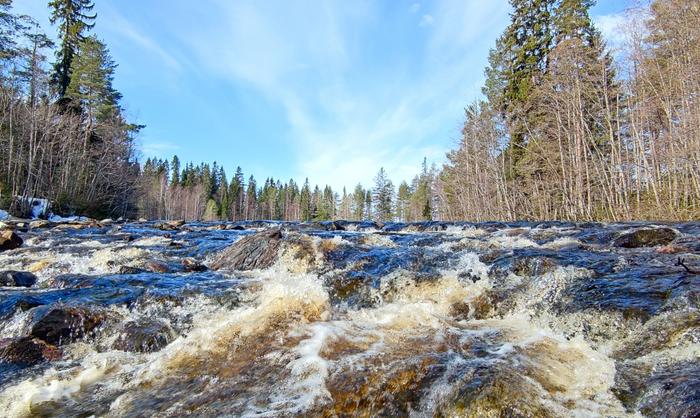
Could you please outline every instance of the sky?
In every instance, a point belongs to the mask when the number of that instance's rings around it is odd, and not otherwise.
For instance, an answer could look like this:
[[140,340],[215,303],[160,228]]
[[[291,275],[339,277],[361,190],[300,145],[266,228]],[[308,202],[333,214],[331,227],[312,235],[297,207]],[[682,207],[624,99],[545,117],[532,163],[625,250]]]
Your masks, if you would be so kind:
[[[137,140],[142,161],[149,157],[170,158],[176,153],[183,162],[216,162],[225,168],[229,177],[239,165],[247,176],[253,174],[259,181],[268,177],[330,185],[337,189],[359,183],[369,186],[381,166],[396,184],[415,175],[424,157],[441,166],[447,151],[458,144],[465,106],[479,98],[489,49],[508,24],[510,8],[506,0],[327,0],[96,0],[97,22],[93,32],[107,44],[118,66],[113,84],[123,95],[123,105],[131,121],[147,125]],[[605,36],[614,43],[627,0],[599,0],[591,14]],[[56,33],[48,22],[47,0],[14,0],[14,11],[34,16],[49,34]]]

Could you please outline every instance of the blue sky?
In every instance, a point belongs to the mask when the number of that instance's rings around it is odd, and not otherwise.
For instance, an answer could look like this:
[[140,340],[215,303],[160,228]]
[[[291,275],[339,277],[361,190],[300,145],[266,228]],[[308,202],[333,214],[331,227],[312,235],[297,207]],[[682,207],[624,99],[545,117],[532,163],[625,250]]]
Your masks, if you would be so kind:
[[[107,43],[118,67],[114,85],[124,94],[124,106],[133,121],[147,125],[138,140],[143,158],[153,156],[168,158],[177,153],[183,161],[218,161],[230,176],[237,165],[260,180],[270,176],[284,180],[291,178],[340,187],[361,182],[367,186],[382,165],[395,182],[413,177],[424,157],[441,165],[446,151],[455,146],[463,119],[463,107],[479,97],[488,51],[508,23],[509,6],[506,0],[444,0],[426,1],[378,0],[372,1],[260,0],[96,0],[97,23],[94,32]],[[615,38],[615,29],[627,0],[600,0],[592,14],[608,38]],[[15,11],[34,16],[51,33],[45,0],[14,0]]]

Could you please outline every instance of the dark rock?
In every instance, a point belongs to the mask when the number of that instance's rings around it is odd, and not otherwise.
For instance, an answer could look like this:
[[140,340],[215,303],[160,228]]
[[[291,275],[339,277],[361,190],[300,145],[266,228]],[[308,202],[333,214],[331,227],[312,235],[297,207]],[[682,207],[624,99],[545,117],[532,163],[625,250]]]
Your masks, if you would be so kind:
[[111,348],[118,350],[132,352],[154,352],[159,350],[164,347],[175,338],[175,333],[169,325],[163,322],[156,320],[144,320],[140,321],[134,321],[126,323],[121,329],[118,337]]
[[150,272],[157,273],[171,273],[172,271],[170,267],[164,263],[155,260],[151,260],[144,263],[144,269]]
[[118,271],[118,274],[126,275],[129,274],[138,274],[142,273],[147,272],[147,270],[135,267],[129,266],[121,266]]
[[58,346],[75,341],[91,333],[100,325],[104,322],[105,316],[103,313],[79,307],[57,306],[52,308],[40,309],[31,328],[30,335],[51,344]]
[[226,226],[226,230],[232,230],[241,231],[246,229],[241,225],[236,225],[230,224]]
[[34,285],[37,281],[37,277],[33,274],[29,272],[9,271],[0,272],[0,286],[19,287],[30,287]]
[[186,272],[201,272],[206,271],[209,269],[207,267],[201,264],[194,260],[190,259],[183,259],[182,261],[182,265]]
[[156,223],[154,226],[154,228],[166,231],[171,231],[176,230],[183,226],[186,222],[183,220],[169,220],[171,221],[167,221]]
[[280,228],[275,228],[245,237],[233,244],[218,255],[210,266],[214,270],[225,269],[238,270],[248,270],[269,268],[276,261],[278,252],[282,238],[282,234]]
[[59,349],[54,346],[36,338],[26,336],[24,337],[14,338],[0,341],[0,361],[30,365],[39,363],[46,361],[56,360],[61,357],[61,353]]
[[22,238],[14,232],[9,230],[4,231],[0,232],[0,251],[10,250],[15,249],[21,246],[23,242]]
[[672,228],[661,227],[663,228],[646,228],[640,229],[627,233],[623,234],[613,241],[613,245],[617,247],[630,248],[650,247],[667,245],[673,241],[678,235]]

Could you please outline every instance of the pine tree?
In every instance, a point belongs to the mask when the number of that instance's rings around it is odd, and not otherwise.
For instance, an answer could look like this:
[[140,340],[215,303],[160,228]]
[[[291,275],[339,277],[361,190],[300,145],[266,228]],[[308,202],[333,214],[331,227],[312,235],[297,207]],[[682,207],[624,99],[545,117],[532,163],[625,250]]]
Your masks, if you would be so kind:
[[556,0],[510,0],[513,11],[511,15],[511,23],[497,42],[489,57],[489,66],[486,70],[487,79],[484,90],[490,102],[507,120],[510,130],[510,137],[506,152],[511,168],[511,177],[517,177],[515,168],[522,157],[527,143],[527,133],[537,121],[537,114],[528,108],[533,89],[540,84],[548,66],[548,58],[554,38],[553,31],[553,18],[552,13]]
[[56,52],[56,60],[52,82],[60,99],[63,98],[71,82],[73,67],[73,60],[79,49],[79,45],[84,39],[84,32],[94,27],[95,14],[89,14],[94,7],[92,0],[51,0],[48,4],[52,11],[50,18],[52,24],[58,23],[58,29],[61,46]]
[[231,216],[232,220],[241,220],[245,211],[244,206],[245,197],[244,192],[244,176],[241,167],[238,166],[229,186],[229,198],[232,207],[231,212]]
[[257,184],[252,174],[249,178],[247,187],[245,203],[245,216],[246,220],[256,219],[257,215]]
[[110,56],[106,46],[94,36],[90,36],[81,40],[76,53],[71,62],[71,76],[70,83],[65,91],[65,96],[70,98],[85,111],[89,121],[93,123],[109,119],[119,111],[118,103],[121,98],[121,94],[113,88],[112,82],[116,65]]
[[363,220],[365,211],[365,191],[361,184],[357,184],[354,190],[353,195],[353,199],[352,220]]
[[172,159],[171,166],[171,186],[174,187],[178,187],[180,183],[180,163],[179,159],[177,155],[174,155]]
[[373,191],[374,215],[375,220],[383,222],[387,222],[393,220],[393,208],[392,206],[394,189],[391,181],[388,177],[383,167],[379,171],[375,178],[375,186]]
[[307,221],[311,220],[313,214],[312,207],[312,199],[310,187],[308,178],[306,178],[303,186],[300,193],[300,220],[307,222]]
[[408,220],[409,216],[409,209],[410,205],[411,193],[410,188],[406,181],[402,181],[398,189],[397,195],[396,210],[396,216],[398,220],[404,222]]

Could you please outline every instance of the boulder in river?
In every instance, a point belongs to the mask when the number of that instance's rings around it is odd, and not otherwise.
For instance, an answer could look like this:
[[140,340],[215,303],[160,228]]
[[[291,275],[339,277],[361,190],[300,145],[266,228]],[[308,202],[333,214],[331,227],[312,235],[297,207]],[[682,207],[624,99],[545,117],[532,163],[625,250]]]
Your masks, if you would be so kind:
[[121,329],[118,337],[115,341],[112,347],[117,350],[132,352],[155,352],[164,347],[174,339],[175,333],[171,327],[164,322],[157,320],[143,320],[139,321],[132,321],[125,324]]
[[51,224],[49,221],[45,220],[36,220],[29,223],[29,228],[32,229],[37,229],[49,227]]
[[0,286],[19,287],[30,287],[34,285],[37,281],[37,277],[33,274],[29,272],[24,272],[9,270],[0,272]]
[[0,232],[0,251],[15,249],[19,247],[23,244],[23,239],[13,231],[7,230]]
[[215,270],[223,269],[240,270],[245,270],[264,269],[270,267],[277,259],[278,252],[282,238],[282,234],[280,228],[275,228],[245,237],[233,244],[218,255],[212,263],[210,267]]
[[190,272],[199,272],[208,271],[207,267],[200,263],[192,259],[186,258],[182,260],[182,265],[185,271]]
[[154,260],[150,260],[145,262],[143,266],[145,270],[155,273],[168,273],[173,272],[167,264]]
[[613,245],[617,247],[630,248],[651,247],[668,245],[670,243],[678,236],[677,232],[670,228],[664,227],[659,228],[644,228],[635,230],[621,235],[616,239],[614,240]]
[[56,360],[61,357],[61,351],[56,347],[36,338],[26,336],[22,337],[0,340],[0,361],[30,365],[40,363],[44,361]]
[[80,307],[60,306],[54,306],[53,308],[41,309],[35,319],[30,331],[31,336],[58,346],[76,341],[84,336],[89,334],[105,321],[105,314]]

